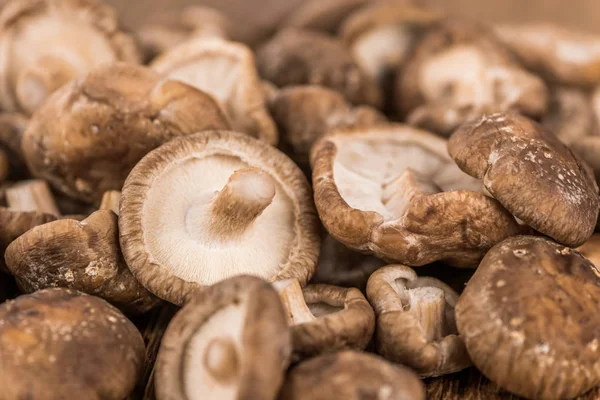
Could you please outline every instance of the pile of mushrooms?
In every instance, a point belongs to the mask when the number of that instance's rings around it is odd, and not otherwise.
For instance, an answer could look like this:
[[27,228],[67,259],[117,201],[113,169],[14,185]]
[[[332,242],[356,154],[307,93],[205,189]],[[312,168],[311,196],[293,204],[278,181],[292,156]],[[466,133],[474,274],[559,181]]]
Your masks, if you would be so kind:
[[600,399],[600,251],[600,36],[543,23],[487,27],[404,1],[307,0],[267,27],[259,20],[249,22],[265,29],[245,42],[227,6],[138,10],[146,21],[132,32],[123,28],[116,10],[99,0],[0,0],[0,385],[0,400],[60,400],[64,399],[141,400],[251,399],[264,400],[410,400],[467,398]]

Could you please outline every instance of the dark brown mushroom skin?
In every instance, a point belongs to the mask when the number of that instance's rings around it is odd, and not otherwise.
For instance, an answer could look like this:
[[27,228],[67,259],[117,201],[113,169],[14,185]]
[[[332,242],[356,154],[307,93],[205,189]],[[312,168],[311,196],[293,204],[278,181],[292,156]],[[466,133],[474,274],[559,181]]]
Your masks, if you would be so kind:
[[494,247],[483,260],[457,303],[456,312],[457,326],[473,362],[482,373],[504,388],[516,394],[530,398],[558,399],[575,397],[600,383],[600,360],[598,356],[600,336],[600,317],[597,312],[600,302],[600,271],[578,252],[541,237],[519,236],[508,239]]
[[28,118],[21,114],[17,113],[0,113],[0,148],[8,157],[10,164],[10,176],[16,178],[21,178],[26,176],[27,172],[21,148],[21,141],[28,124]]
[[136,327],[116,309],[101,299],[72,290],[56,288],[44,290],[28,295],[24,295],[0,305],[0,384],[2,388],[0,399],[42,399],[47,400],[86,399],[122,400],[131,392],[141,372],[144,360],[144,342]]
[[598,216],[598,187],[590,169],[550,132],[536,122],[515,113],[500,113],[485,116],[465,124],[455,132],[448,142],[448,152],[463,171],[482,180],[488,192],[514,215],[538,231],[545,234],[566,245],[577,246],[585,242],[592,235]]

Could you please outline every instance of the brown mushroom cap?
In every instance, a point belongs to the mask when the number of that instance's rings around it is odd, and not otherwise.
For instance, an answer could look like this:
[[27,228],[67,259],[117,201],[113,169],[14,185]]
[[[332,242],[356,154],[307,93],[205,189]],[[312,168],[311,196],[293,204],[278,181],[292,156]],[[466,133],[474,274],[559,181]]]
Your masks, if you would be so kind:
[[288,376],[280,394],[279,400],[326,400],[337,399],[352,400],[375,399],[425,400],[425,391],[422,383],[414,372],[400,365],[390,363],[375,355],[350,351],[344,351],[337,353],[325,354],[306,361],[293,368]]
[[208,131],[199,134],[173,140],[150,153],[138,163],[129,176],[123,189],[119,219],[122,248],[126,262],[139,281],[154,294],[176,304],[182,304],[189,295],[202,286],[213,284],[228,277],[245,273],[259,276],[270,281],[297,278],[304,286],[313,274],[318,257],[320,241],[318,220],[312,202],[310,186],[297,166],[281,152],[265,143],[239,133],[224,131]]
[[114,189],[120,190],[130,170],[146,153],[172,138],[209,129],[226,129],[228,124],[224,115],[210,96],[182,83],[173,81],[161,81],[159,75],[145,67],[122,64],[115,64],[98,68],[81,78],[66,85],[50,97],[32,118],[23,138],[22,146],[29,168],[34,175],[46,179],[58,190],[72,197],[90,202],[98,202],[105,191]]
[[333,89],[341,93],[349,101],[354,104],[365,104],[375,106],[380,106],[383,100],[381,91],[370,78],[363,73],[341,41],[326,34],[298,29],[285,29],[280,32],[257,51],[257,63],[261,76],[280,87],[306,84],[319,85]]
[[250,48],[242,44],[217,38],[205,38],[201,37],[187,41],[163,54],[152,62],[151,68],[167,78],[184,82],[211,95],[219,104],[229,119],[233,129],[263,140],[274,145],[278,143],[278,135],[276,127],[267,110],[266,98],[262,89],[262,83],[256,70],[254,56]]
[[390,265],[374,272],[367,285],[367,295],[377,314],[377,329],[376,338],[377,352],[386,358],[413,368],[422,376],[428,377],[457,372],[471,365],[468,354],[456,328],[454,309],[458,296],[455,291],[438,279],[427,277],[419,277],[411,268],[401,265]]
[[558,399],[575,397],[600,383],[599,339],[600,317],[597,311],[600,303],[600,271],[577,252],[540,237],[521,236],[508,239],[490,250],[471,279],[456,305],[456,320],[460,334],[474,363],[483,374],[504,388],[516,394],[530,398]]
[[302,289],[299,283],[296,279],[274,282],[274,287],[278,290],[287,314],[291,329],[293,350],[296,358],[303,358],[312,357],[325,352],[331,352],[347,349],[362,350],[366,348],[373,335],[375,324],[375,315],[369,303],[361,292],[355,288],[344,288],[336,286],[321,284],[312,284]]
[[338,31],[338,28],[345,19],[355,11],[368,4],[370,0],[330,0],[326,1],[320,0],[307,0],[302,2],[299,6],[288,15],[280,26],[283,28],[297,28],[324,32],[334,34]]
[[424,265],[437,260],[446,260],[456,266],[475,266],[490,247],[507,237],[518,233],[520,229],[512,216],[495,200],[465,188],[478,189],[481,185],[460,171],[447,154],[445,140],[434,135],[404,125],[390,124],[363,129],[359,128],[334,131],[316,143],[312,151],[314,197],[322,222],[332,236],[350,248],[375,255],[386,260],[395,261],[410,265]]
[[0,304],[0,357],[2,364],[0,371],[0,382],[3,399],[93,399],[122,400],[131,392],[141,372],[144,360],[144,342],[136,327],[116,309],[101,299],[72,290],[56,288],[44,290]]
[[600,138],[599,134],[598,125],[589,95],[584,91],[580,89],[561,86],[557,86],[551,92],[550,101],[547,113],[543,118],[541,122],[547,129],[555,134],[561,141],[569,146],[578,142],[588,136],[593,135]]
[[547,108],[548,91],[543,81],[525,70],[515,62],[508,51],[498,42],[491,32],[480,26],[460,21],[448,21],[431,31],[417,46],[415,52],[398,78],[396,88],[396,104],[401,115],[407,115],[409,123],[447,135],[462,123],[481,114],[504,111],[511,109],[532,116],[541,116]]
[[29,114],[33,113],[51,93],[79,75],[99,65],[122,61],[134,63],[140,63],[140,55],[132,37],[121,30],[115,10],[95,0],[24,0],[11,2],[0,12],[0,53],[3,54],[0,64],[0,104],[5,110],[12,111],[21,110]]
[[274,399],[283,380],[291,352],[290,338],[283,308],[274,289],[267,283],[257,278],[248,276],[238,276],[218,283],[203,290],[179,311],[169,325],[163,338],[155,370],[156,400],[185,400],[208,399],[222,400],[235,399]]
[[591,173],[576,156],[549,131],[526,117],[513,113],[502,113],[486,116],[463,125],[448,141],[448,151],[463,171],[482,180],[486,190],[516,217],[540,232],[566,245],[577,246],[583,243],[591,236],[598,217],[598,188]]

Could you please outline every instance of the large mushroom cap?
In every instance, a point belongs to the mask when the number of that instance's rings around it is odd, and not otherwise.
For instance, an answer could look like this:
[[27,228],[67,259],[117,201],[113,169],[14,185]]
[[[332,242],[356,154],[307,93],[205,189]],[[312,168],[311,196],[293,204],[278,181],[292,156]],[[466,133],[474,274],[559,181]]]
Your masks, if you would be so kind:
[[471,279],[456,305],[456,319],[459,332],[475,365],[486,376],[504,388],[516,394],[530,398],[559,399],[575,397],[600,383],[599,339],[600,317],[597,311],[600,304],[600,271],[577,252],[540,237],[521,236],[508,239],[490,250]]
[[320,0],[308,0],[303,2],[285,18],[281,26],[283,28],[298,28],[326,32],[334,35],[338,30],[338,28],[345,19],[355,11],[368,4],[369,0],[330,0],[326,1]]
[[169,325],[163,338],[156,366],[155,381],[157,400],[194,400],[275,399],[288,364],[291,351],[290,337],[283,308],[274,289],[266,282],[251,276],[238,276],[213,285],[203,290],[179,311]]
[[144,342],[136,327],[116,309],[101,299],[72,290],[56,288],[44,290],[28,295],[24,295],[0,305],[0,384],[2,388],[1,399],[46,399],[50,400],[73,399],[94,399],[121,400],[127,397],[134,387],[141,372],[144,360]]
[[133,38],[120,30],[116,13],[113,9],[95,0],[25,0],[11,2],[0,12],[0,52],[2,56],[0,63],[0,105],[6,110],[13,111],[20,110],[32,114],[50,94],[67,82],[99,65],[120,61],[139,63],[140,56]]
[[217,38],[204,38],[200,37],[185,42],[160,56],[152,62],[151,68],[167,78],[181,81],[210,94],[218,102],[229,119],[234,129],[266,141],[271,144],[277,144],[278,138],[276,127],[267,110],[266,100],[256,68],[253,54],[249,47],[242,44]]
[[146,153],[174,137],[198,132],[207,129],[225,129],[229,126],[224,115],[210,96],[183,83],[172,81],[162,81],[158,74],[144,67],[124,64],[115,64],[97,68],[85,76],[66,85],[50,97],[32,118],[23,138],[22,146],[28,166],[34,175],[46,179],[58,190],[72,197],[90,202],[98,202],[105,191],[113,189],[120,190],[130,170]]
[[318,356],[306,361],[295,367],[289,374],[280,394],[279,400],[326,400],[337,399],[352,400],[375,399],[414,400],[425,400],[424,386],[417,376],[409,369],[397,364],[392,364],[377,356],[365,353],[350,351],[345,351]]
[[516,221],[494,199],[467,189],[478,189],[481,185],[459,170],[447,154],[445,140],[423,131],[397,124],[334,131],[317,142],[312,150],[313,180],[316,205],[323,224],[332,236],[353,249],[374,254],[379,257],[411,265],[424,265],[437,260],[446,260],[458,266],[475,266],[487,250],[500,241],[519,232]]
[[537,230],[568,246],[576,246],[585,242],[592,235],[598,216],[598,188],[592,174],[573,153],[550,132],[530,119],[515,113],[503,113],[486,116],[463,125],[448,141],[448,151],[463,171],[482,180],[487,190],[515,216]]
[[228,277],[245,273],[258,276],[271,281],[295,278],[305,285],[313,274],[319,251],[319,225],[312,201],[309,184],[297,166],[281,152],[265,143],[239,133],[224,131],[210,131],[174,140],[147,155],[134,169],[128,178],[123,189],[119,219],[122,249],[128,265],[140,282],[156,295],[179,305],[197,288],[215,283]]

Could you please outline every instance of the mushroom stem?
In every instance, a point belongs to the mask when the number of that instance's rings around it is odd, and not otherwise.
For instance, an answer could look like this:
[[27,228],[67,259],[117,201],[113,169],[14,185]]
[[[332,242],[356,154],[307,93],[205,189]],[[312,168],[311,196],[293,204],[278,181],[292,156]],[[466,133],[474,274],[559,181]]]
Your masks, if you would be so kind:
[[308,322],[314,320],[315,318],[307,305],[299,282],[295,279],[288,279],[290,280],[279,281],[272,284],[278,292],[283,305],[286,311],[288,322],[291,325],[296,325]]
[[420,287],[408,290],[411,307],[410,312],[414,314],[419,321],[425,337],[428,342],[440,339],[444,336],[445,316],[446,304],[444,290],[433,287]]
[[115,214],[119,215],[119,208],[121,195],[120,191],[113,190],[109,191],[106,191],[103,195],[99,209],[102,210],[112,210]]
[[6,196],[8,207],[16,211],[35,211],[60,216],[61,214],[55,202],[55,200],[45,180],[28,180],[15,185],[6,190]]
[[236,376],[238,372],[238,359],[236,347],[232,340],[228,338],[214,338],[207,346],[204,358],[204,362],[205,366],[211,375],[216,379],[220,381],[227,381]]
[[276,193],[275,183],[269,174],[257,168],[247,168],[236,171],[231,177],[228,182],[211,203],[210,230],[215,235],[231,237],[243,233],[272,202]]

